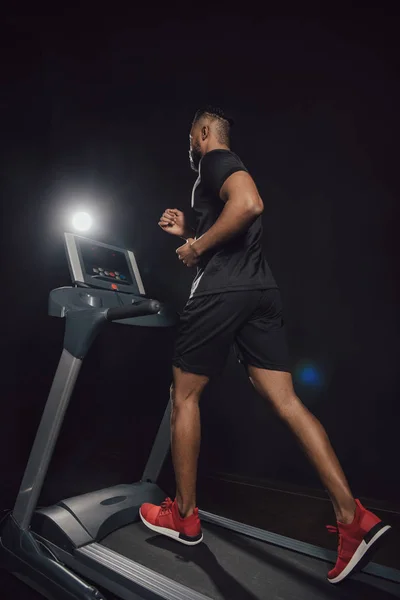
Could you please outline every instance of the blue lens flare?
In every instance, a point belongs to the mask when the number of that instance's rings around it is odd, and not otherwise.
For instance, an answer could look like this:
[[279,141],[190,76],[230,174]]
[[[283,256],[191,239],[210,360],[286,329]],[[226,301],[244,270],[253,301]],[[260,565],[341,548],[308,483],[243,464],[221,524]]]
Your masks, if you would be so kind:
[[313,387],[321,387],[323,384],[323,377],[321,372],[316,365],[310,362],[302,362],[298,364],[295,370],[295,377],[297,381],[303,385]]

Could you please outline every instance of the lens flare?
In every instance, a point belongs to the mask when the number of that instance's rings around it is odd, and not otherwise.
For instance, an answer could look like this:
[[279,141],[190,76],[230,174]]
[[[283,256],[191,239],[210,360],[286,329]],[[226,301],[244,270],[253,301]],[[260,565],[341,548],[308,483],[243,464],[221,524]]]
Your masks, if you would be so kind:
[[301,361],[297,366],[295,370],[295,378],[301,385],[317,388],[321,387],[323,384],[323,376],[321,371],[314,363],[310,362]]
[[88,213],[84,212],[80,212],[75,214],[72,220],[73,227],[77,230],[80,231],[87,231],[91,228],[92,224],[92,219],[90,215]]

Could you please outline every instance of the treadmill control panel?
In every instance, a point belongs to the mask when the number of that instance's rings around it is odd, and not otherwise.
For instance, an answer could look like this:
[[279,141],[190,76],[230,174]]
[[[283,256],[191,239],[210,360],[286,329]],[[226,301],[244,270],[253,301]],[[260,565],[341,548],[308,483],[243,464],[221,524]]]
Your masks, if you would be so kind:
[[65,233],[65,241],[67,256],[73,283],[82,286],[100,289],[116,290],[123,293],[139,295],[146,295],[134,254],[130,249],[114,246],[69,233]]

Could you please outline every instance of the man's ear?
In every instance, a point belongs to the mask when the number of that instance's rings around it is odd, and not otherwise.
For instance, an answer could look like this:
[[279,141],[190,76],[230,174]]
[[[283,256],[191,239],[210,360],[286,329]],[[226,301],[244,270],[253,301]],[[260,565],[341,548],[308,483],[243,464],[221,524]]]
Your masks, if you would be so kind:
[[209,127],[208,125],[204,125],[201,130],[202,140],[204,141],[209,135]]

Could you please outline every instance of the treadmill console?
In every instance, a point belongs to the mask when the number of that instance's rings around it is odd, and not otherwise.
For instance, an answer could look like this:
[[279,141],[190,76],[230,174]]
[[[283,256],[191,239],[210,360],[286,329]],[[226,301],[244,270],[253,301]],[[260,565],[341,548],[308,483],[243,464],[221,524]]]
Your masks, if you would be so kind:
[[74,284],[78,286],[106,289],[129,294],[144,295],[145,291],[134,254],[131,250],[106,244],[70,233],[65,233],[65,244],[70,273]]

